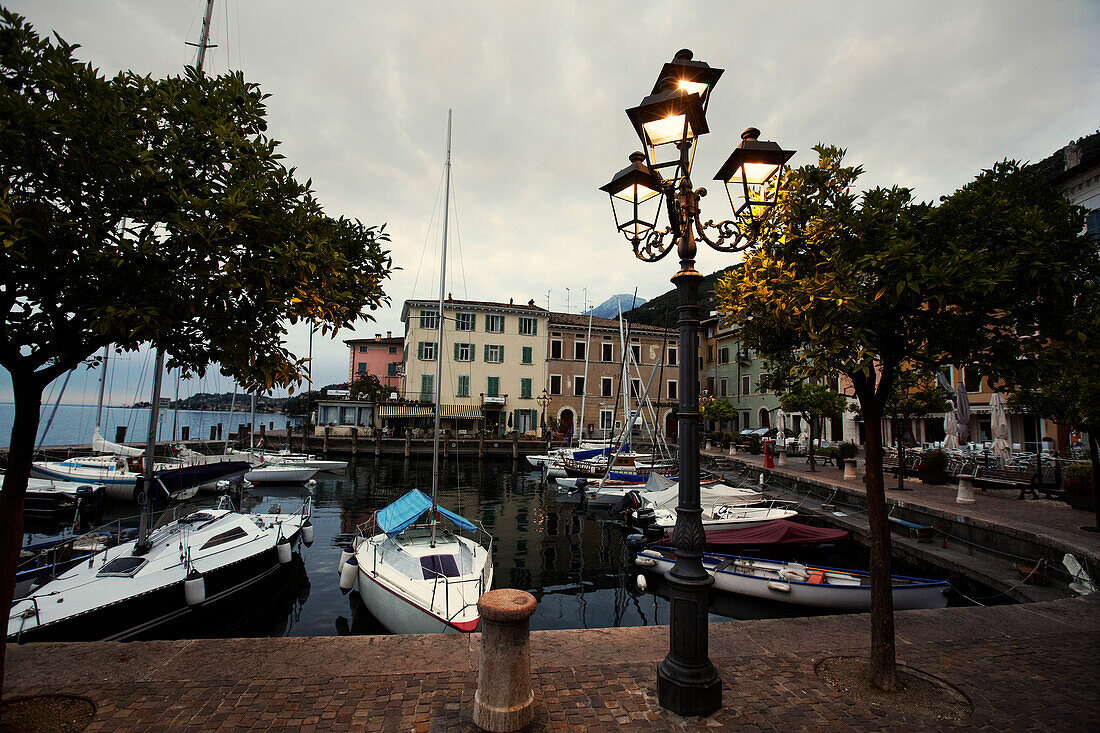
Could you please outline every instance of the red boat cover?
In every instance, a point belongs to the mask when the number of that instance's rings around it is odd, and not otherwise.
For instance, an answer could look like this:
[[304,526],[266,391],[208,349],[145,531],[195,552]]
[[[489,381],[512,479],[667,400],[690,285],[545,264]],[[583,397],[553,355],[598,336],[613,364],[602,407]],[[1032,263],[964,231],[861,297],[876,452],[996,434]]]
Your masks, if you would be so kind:
[[[776,519],[753,527],[706,531],[706,544],[711,547],[730,546],[748,546],[770,544],[819,544],[841,540],[850,536],[848,531],[835,529],[814,527],[782,519]],[[671,535],[666,535],[662,542],[668,544],[672,542]]]

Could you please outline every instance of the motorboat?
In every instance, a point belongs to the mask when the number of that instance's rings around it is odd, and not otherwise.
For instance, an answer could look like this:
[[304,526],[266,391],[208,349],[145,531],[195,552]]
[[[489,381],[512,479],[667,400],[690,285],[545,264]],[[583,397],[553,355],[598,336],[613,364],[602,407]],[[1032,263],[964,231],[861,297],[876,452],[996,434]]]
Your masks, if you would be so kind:
[[[377,513],[375,524],[361,527],[350,559],[340,567],[342,587],[357,582],[359,594],[366,607],[385,628],[395,634],[473,632],[479,624],[478,598],[492,587],[493,567],[491,556],[492,538],[473,522],[435,504],[435,512],[451,521],[457,529],[473,533],[475,540],[445,528],[437,522],[430,497],[416,488]],[[429,522],[417,522],[426,514],[430,515]]]
[[[717,591],[802,606],[849,611],[868,611],[871,606],[870,572],[842,569],[729,555],[706,553],[702,557],[703,566],[715,579],[714,587]],[[944,608],[947,604],[948,581],[898,576],[891,576],[894,610]],[[667,547],[653,547],[638,552],[635,559],[636,566],[655,571],[666,577],[675,565],[675,549]]]
[[[31,476],[43,479],[81,484],[101,484],[105,489],[107,496],[115,500],[132,501],[143,481],[143,459],[135,456],[105,455],[94,455],[70,458],[62,461],[36,462],[32,464]],[[241,476],[250,468],[248,462],[227,460],[200,464],[185,464],[177,462],[155,462],[153,469],[154,481],[163,493],[171,496],[200,485]]]
[[229,453],[245,456],[254,463],[260,463],[271,466],[287,466],[313,468],[319,471],[339,471],[347,468],[348,461],[322,459],[310,454],[292,453],[288,450],[274,451],[267,451],[263,449],[258,449],[250,451],[238,451],[230,449]]
[[39,478],[29,478],[24,499],[24,517],[30,520],[40,520],[48,522],[64,521],[71,522],[76,516],[79,509],[83,523],[98,524],[101,519],[105,502],[106,490],[102,484],[73,482]]
[[[779,519],[789,519],[797,515],[797,511],[786,507],[780,502],[771,501],[764,505],[717,504],[703,510],[701,516],[704,531],[739,527],[744,528],[756,526]],[[667,531],[675,527],[676,519],[676,510],[672,508],[658,508],[653,511],[655,525]]]
[[142,637],[192,612],[192,608],[207,608],[242,592],[286,565],[292,559],[292,545],[303,534],[306,541],[312,541],[311,502],[308,496],[296,513],[245,514],[226,507],[199,510],[165,524],[149,533],[144,551],[138,548],[138,539],[103,549],[12,603],[7,633],[10,642],[122,640]]
[[244,474],[244,480],[253,483],[288,484],[303,483],[313,478],[320,469],[305,466],[274,464],[265,464],[254,466]]

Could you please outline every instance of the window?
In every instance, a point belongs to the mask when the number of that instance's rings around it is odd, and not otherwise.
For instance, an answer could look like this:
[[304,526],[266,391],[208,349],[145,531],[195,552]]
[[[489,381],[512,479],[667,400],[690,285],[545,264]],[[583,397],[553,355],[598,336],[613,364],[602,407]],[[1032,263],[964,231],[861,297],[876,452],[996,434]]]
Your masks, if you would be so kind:
[[562,341],[559,339],[552,339],[550,343],[550,359],[562,359]]
[[464,362],[473,361],[474,345],[467,343],[456,343],[454,346],[454,360]]
[[418,347],[418,359],[425,360],[431,361],[436,359],[436,342],[419,342]]
[[611,377],[601,377],[601,397],[610,397],[614,395],[613,378]]
[[669,366],[677,366],[678,351],[677,347],[668,347],[668,355],[667,362]]
[[247,532],[240,526],[236,526],[228,530],[212,537],[202,545],[201,549],[207,549],[213,547],[247,536]]
[[530,317],[519,317],[519,334],[524,335],[537,335],[537,319]]
[[455,317],[455,331],[471,331],[475,330],[476,322],[476,315],[472,313],[457,313]]
[[529,378],[520,378],[520,398],[525,399],[530,399],[532,395],[532,380]]
[[504,316],[491,314],[486,316],[486,332],[503,333],[504,331]]
[[522,347],[522,356],[521,363],[527,365],[533,364],[533,347],[528,347],[524,346],[526,347]]
[[600,429],[604,431],[608,431],[612,429],[613,410],[600,410]]
[[640,380],[632,378],[630,381],[630,391],[632,399],[636,400],[640,399],[642,392],[642,385]]
[[457,379],[456,396],[459,397],[469,397],[470,376],[466,375],[458,375]]
[[574,359],[579,360],[584,360],[586,352],[586,342],[581,340],[576,340],[574,343]]
[[550,375],[550,384],[549,391],[551,395],[558,395],[562,394],[561,389],[561,385],[562,379],[561,375]]
[[[840,377],[830,377],[828,380],[828,385],[830,389],[836,392],[840,392]],[[764,379],[764,375],[762,375],[762,379]]]
[[427,310],[420,310],[420,328],[433,330],[438,328],[438,318],[437,311]]
[[697,369],[698,371],[702,371],[704,366],[703,359],[701,355],[697,357]]
[[364,345],[360,345],[358,348],[359,353],[368,353],[369,351],[369,347]]
[[603,342],[602,347],[601,360],[604,362],[612,362],[614,359],[613,353],[614,349],[612,342]]
[[458,577],[460,575],[454,555],[433,555],[421,556],[420,561],[424,580],[432,580],[442,577]]
[[429,402],[434,401],[434,374],[421,374],[420,400]]
[[357,364],[357,374],[364,375],[367,373],[367,365],[364,361]]
[[728,395],[727,389],[728,389],[726,377],[719,380],[719,396],[724,397]]
[[398,352],[398,347],[394,346],[390,346],[388,349],[388,353],[392,355],[397,354]]
[[639,344],[631,344],[630,347],[631,356],[635,364],[641,364],[641,352]]
[[750,377],[746,375],[742,377],[742,395],[747,395],[751,394],[750,388]]
[[387,364],[387,377],[396,377],[398,374],[398,362],[391,362]]
[[729,351],[728,347],[721,347],[718,352],[718,364],[729,364]]
[[714,349],[713,345],[708,344],[707,349],[706,356],[706,360],[708,363],[714,361]]
[[670,400],[678,400],[678,382],[675,380],[669,380],[667,384],[667,398]]
[[500,395],[499,386],[500,378],[496,376],[489,376],[487,379],[487,391],[486,395],[489,397],[499,397]]
[[768,392],[765,386],[770,377],[770,375],[766,373],[761,373],[758,383],[758,388],[761,394]]
[[972,393],[981,391],[981,376],[976,366],[968,366],[963,371],[963,381],[967,392]]
[[574,396],[583,396],[585,393],[585,377],[581,376],[574,376]]
[[490,363],[501,363],[504,361],[503,350],[503,345],[494,345],[486,344],[484,348],[484,361]]

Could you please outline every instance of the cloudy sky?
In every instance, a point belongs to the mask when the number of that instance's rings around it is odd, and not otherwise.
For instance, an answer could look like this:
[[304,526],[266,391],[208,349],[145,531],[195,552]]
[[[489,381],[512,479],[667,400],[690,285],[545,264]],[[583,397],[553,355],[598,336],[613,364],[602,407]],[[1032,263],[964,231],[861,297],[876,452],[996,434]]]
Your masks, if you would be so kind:
[[[709,106],[710,129],[696,154],[696,184],[705,185],[750,124],[797,153],[794,164],[811,162],[816,142],[840,145],[867,170],[863,186],[905,184],[925,200],[949,193],[1002,157],[1036,161],[1100,126],[1100,4],[1093,2],[751,2],[338,2],[310,3],[269,0],[216,0],[208,73],[239,69],[269,93],[269,131],[302,178],[310,178],[327,212],[387,226],[397,271],[385,287],[394,304],[331,343],[314,340],[314,382],[321,385],[344,380],[348,353],[341,339],[401,330],[400,304],[409,297],[434,297],[437,290],[440,198],[448,109],[454,109],[450,289],[456,298],[528,301],[575,313],[618,292],[651,298],[670,288],[673,259],[650,265],[634,259],[627,242],[615,232],[607,197],[598,190],[639,146],[623,111],[648,93],[661,66],[681,47],[725,71]],[[8,7],[26,16],[40,32],[53,31],[82,47],[77,54],[109,76],[122,68],[163,77],[194,61],[204,0],[143,1],[9,0]],[[132,401],[145,358],[135,354],[116,379],[115,402]],[[730,256],[703,249],[697,267],[706,274],[730,263]],[[704,217],[718,220],[728,214],[726,197],[714,195],[704,201]],[[182,390],[231,390],[229,381],[209,378]],[[304,355],[309,332],[294,331],[289,344]]]

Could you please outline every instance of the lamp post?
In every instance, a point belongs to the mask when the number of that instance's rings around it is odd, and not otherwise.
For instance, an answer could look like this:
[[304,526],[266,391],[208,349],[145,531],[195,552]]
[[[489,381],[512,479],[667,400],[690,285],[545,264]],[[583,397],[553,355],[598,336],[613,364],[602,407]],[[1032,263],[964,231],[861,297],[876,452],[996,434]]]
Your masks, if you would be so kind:
[[[719,251],[733,253],[752,247],[775,200],[785,164],[793,154],[772,142],[759,142],[759,130],[750,127],[742,135],[742,144],[734,150],[714,178],[725,182],[735,218],[717,223],[700,220],[699,201],[707,191],[693,188],[690,177],[697,137],[709,131],[705,115],[712,89],[724,71],[693,60],[691,51],[681,50],[662,69],[651,93],[627,113],[644,149],[629,156],[630,164],[601,189],[610,195],[616,226],[632,244],[636,257],[654,263],[676,248],[681,268],[671,279],[676,286],[679,300],[678,319],[680,349],[678,431],[680,478],[674,541],[677,559],[669,577],[671,591],[670,652],[658,666],[658,698],[661,706],[683,716],[709,715],[721,706],[721,680],[708,655],[709,590],[714,581],[701,564],[705,538],[701,517],[699,482],[699,426],[698,376],[694,359],[699,318],[696,295],[703,276],[694,268],[698,239]],[[663,205],[667,209],[668,227],[656,229]]]
[[546,389],[543,389],[541,393],[536,399],[536,403],[540,405],[541,417],[540,426],[544,438],[547,437],[546,424],[546,410],[552,401],[552,397],[548,393]]

